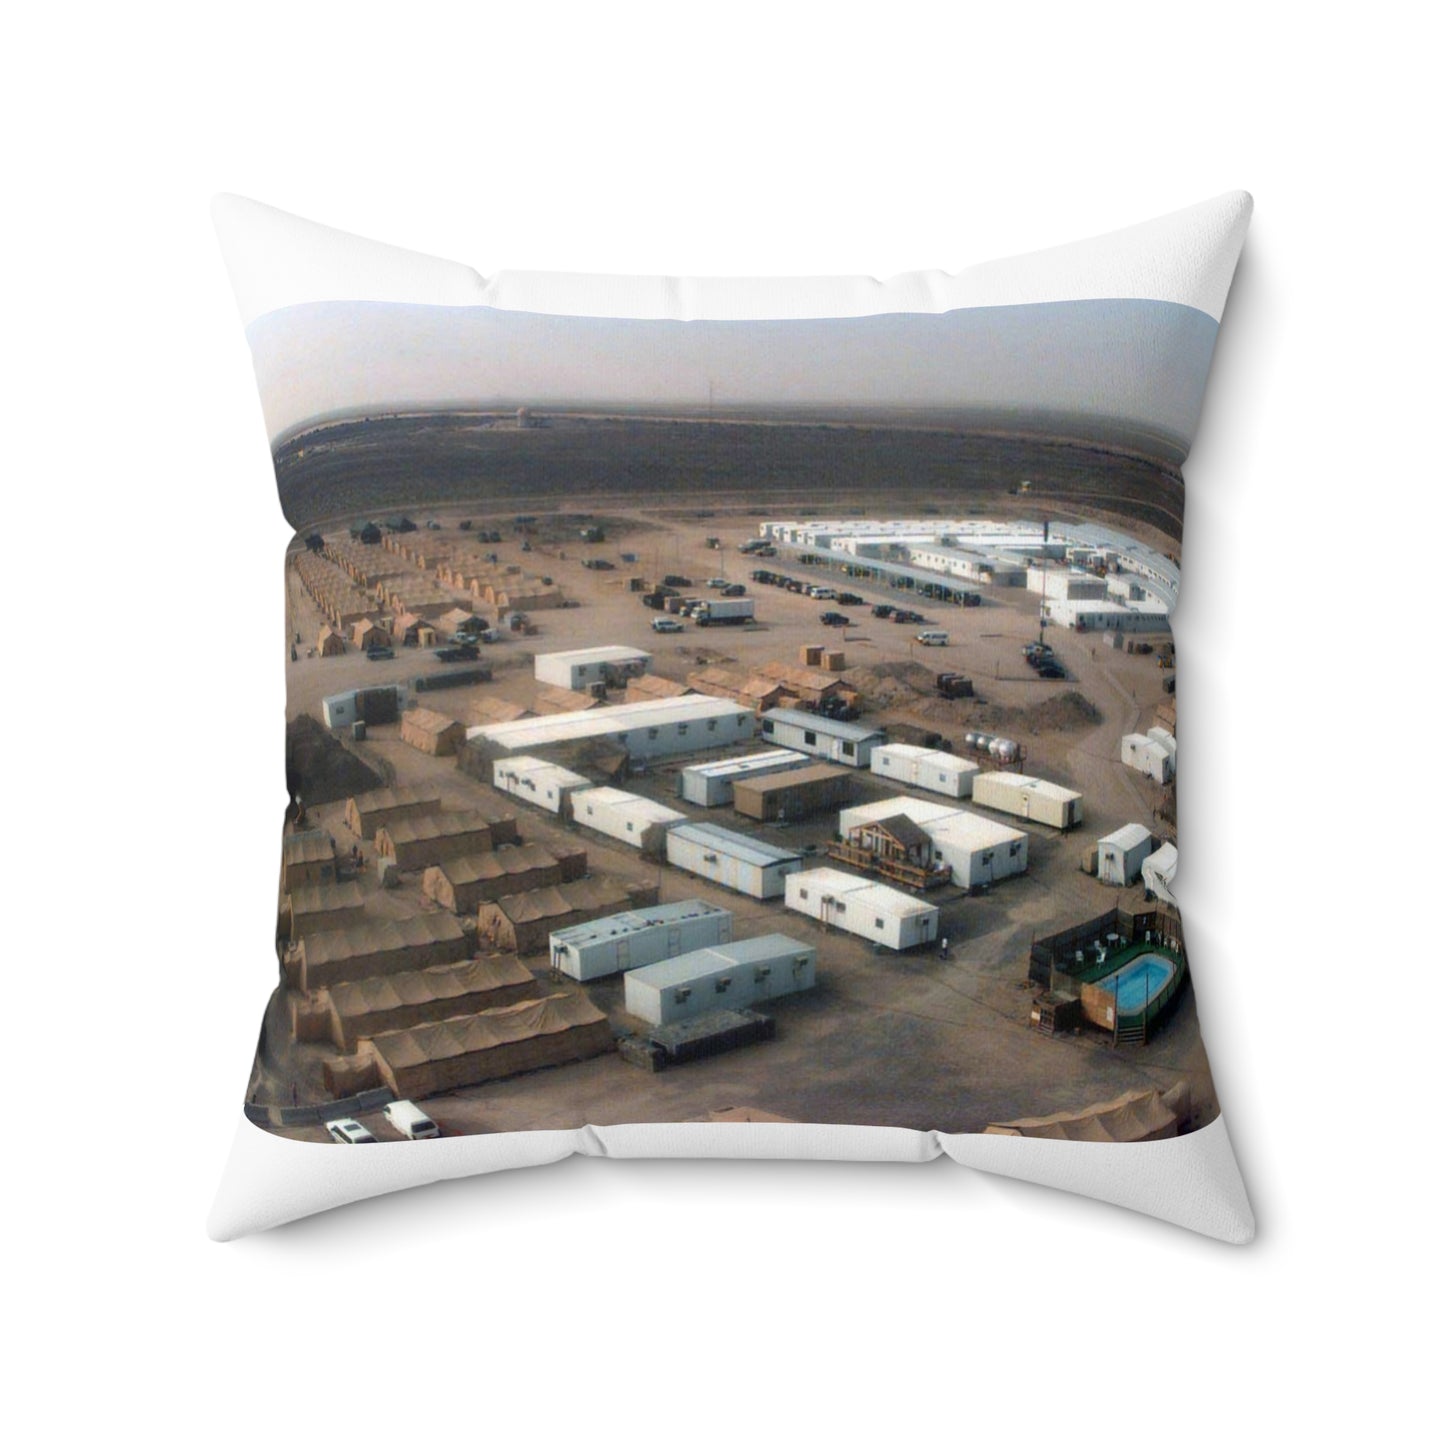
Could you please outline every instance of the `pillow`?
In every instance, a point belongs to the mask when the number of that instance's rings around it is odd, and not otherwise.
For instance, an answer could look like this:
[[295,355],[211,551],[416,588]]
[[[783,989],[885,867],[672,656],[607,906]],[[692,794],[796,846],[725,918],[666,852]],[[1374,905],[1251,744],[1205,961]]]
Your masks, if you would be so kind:
[[1112,235],[951,275],[728,281],[477,272],[330,230],[234,196],[214,212],[251,346],[287,523],[287,787],[273,992],[210,1229],[221,1240],[413,1184],[589,1154],[922,1161],[938,1157],[1112,1201],[1227,1241],[1249,1240],[1254,1226],[1201,1043],[1177,898],[1173,606],[1178,592],[1186,459],[1251,201],[1241,191]]

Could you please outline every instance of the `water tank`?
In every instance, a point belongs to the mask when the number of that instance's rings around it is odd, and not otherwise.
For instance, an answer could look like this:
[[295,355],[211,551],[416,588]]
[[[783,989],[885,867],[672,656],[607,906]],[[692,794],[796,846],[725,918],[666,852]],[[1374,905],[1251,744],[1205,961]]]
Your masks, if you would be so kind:
[[1019,752],[1018,743],[1005,738],[994,738],[990,744],[989,749],[990,756],[1000,761],[1009,762],[1016,760]]
[[978,752],[990,752],[992,744],[995,740],[994,736],[983,732],[972,734],[971,746]]

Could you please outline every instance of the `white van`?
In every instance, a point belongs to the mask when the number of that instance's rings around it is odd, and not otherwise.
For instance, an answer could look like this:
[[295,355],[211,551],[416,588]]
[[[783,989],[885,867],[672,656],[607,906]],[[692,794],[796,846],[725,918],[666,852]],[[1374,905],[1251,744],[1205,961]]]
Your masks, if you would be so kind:
[[928,630],[916,634],[916,641],[923,645],[930,646],[940,646],[947,645],[949,641],[949,635],[946,631],[934,630]]
[[385,1106],[383,1113],[389,1125],[408,1139],[413,1140],[440,1137],[440,1130],[436,1123],[414,1104],[406,1100],[399,1100]]

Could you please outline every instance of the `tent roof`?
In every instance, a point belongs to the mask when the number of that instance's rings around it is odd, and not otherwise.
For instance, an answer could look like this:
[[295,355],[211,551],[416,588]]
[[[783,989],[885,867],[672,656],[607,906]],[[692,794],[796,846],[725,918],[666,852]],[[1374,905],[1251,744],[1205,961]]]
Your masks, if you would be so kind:
[[533,975],[514,955],[504,954],[471,961],[333,985],[327,990],[332,1008],[341,1017],[354,1018],[401,1008],[488,994],[502,988],[524,984],[533,980]]
[[373,919],[345,928],[317,932],[306,937],[301,944],[307,964],[312,966],[358,957],[445,942],[452,942],[463,937],[464,932],[458,920],[450,914],[438,912],[391,920]]
[[[559,859],[554,850],[539,844],[524,844],[479,854],[469,854],[447,860],[434,866],[454,887],[523,873],[555,864]],[[569,847],[564,854],[570,857],[584,850]]]
[[1134,1142],[1149,1139],[1177,1125],[1178,1116],[1158,1090],[1142,1089],[1120,1095],[1114,1099],[1076,1111],[1069,1111],[989,1125],[984,1132],[1038,1138],[1107,1142]]
[[392,843],[414,842],[489,830],[498,823],[516,821],[508,816],[501,816],[477,809],[453,811],[397,819],[386,825],[385,830]]
[[388,810],[397,807],[428,803],[440,804],[441,794],[435,789],[412,786],[402,786],[394,788],[385,788],[353,796],[349,801],[362,815]]
[[606,1022],[606,1017],[580,994],[557,994],[500,1008],[376,1035],[372,1041],[373,1048],[393,1069],[412,1067],[451,1059],[534,1038]]
[[615,880],[602,878],[588,878],[518,894],[508,895],[494,902],[512,923],[529,922],[564,916],[576,911],[614,906],[621,908],[633,901],[625,886]]

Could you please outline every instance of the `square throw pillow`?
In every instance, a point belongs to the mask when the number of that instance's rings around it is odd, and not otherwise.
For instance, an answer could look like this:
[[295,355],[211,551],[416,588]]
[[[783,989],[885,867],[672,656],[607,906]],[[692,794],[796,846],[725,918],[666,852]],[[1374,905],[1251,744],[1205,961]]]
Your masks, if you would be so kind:
[[1254,1229],[1199,1035],[1184,926],[1176,903],[1174,644],[1187,456],[1251,200],[1235,193],[1120,233],[963,272],[871,279],[732,281],[477,273],[224,196],[214,210],[252,349],[290,543],[286,559],[288,792],[277,905],[275,983],[210,1230],[225,1239],[390,1189],[583,1154],[954,1161],[1112,1201],[1229,1241]]

